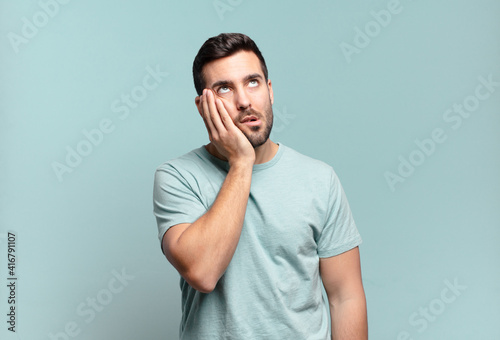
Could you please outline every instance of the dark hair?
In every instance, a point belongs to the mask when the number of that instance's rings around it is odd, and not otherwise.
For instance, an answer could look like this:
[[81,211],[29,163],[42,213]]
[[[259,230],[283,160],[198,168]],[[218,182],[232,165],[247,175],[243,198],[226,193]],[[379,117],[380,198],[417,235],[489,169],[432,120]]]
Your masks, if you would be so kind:
[[260,51],[254,41],[246,35],[239,33],[222,33],[217,36],[210,38],[203,44],[195,58],[193,64],[193,78],[196,91],[200,96],[205,86],[205,79],[202,71],[205,64],[218,59],[230,56],[242,50],[254,52],[260,61],[261,66],[266,82],[268,79],[268,71],[263,57]]

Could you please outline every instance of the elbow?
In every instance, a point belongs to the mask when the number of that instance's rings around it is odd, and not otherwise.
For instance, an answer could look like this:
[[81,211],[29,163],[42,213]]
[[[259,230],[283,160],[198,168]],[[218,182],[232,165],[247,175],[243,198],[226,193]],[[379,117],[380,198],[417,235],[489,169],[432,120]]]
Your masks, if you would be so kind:
[[166,249],[165,254],[169,262],[176,268],[178,272],[191,287],[203,293],[209,293],[214,290],[220,277],[215,273],[213,268],[209,268],[198,261],[193,261],[193,259],[186,258],[180,253],[176,252],[177,248],[173,247],[163,247]]
[[215,288],[215,285],[200,285],[196,286],[192,286],[194,289],[202,293],[207,294],[211,293]]
[[215,288],[217,284],[218,279],[212,277],[206,273],[199,271],[194,271],[192,270],[180,275],[187,281],[187,282],[191,287],[200,292],[207,294],[212,292]]

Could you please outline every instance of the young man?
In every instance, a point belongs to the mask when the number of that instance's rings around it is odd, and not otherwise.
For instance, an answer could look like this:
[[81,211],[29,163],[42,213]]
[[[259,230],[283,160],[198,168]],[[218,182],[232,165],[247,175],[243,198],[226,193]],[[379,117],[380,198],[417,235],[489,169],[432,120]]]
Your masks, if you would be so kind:
[[[154,189],[154,212],[158,222],[159,236],[164,254],[181,275],[182,313],[179,339],[274,339],[367,339],[366,301],[362,284],[358,246],[361,241],[342,187],[333,169],[324,163],[302,155],[280,143],[275,143],[269,139],[273,121],[273,91],[264,59],[254,42],[244,34],[221,34],[206,41],[193,62],[193,75],[197,94],[195,103],[207,129],[210,143],[162,165],[156,171]],[[329,302],[323,301],[321,282],[326,290]],[[331,314],[331,336],[329,331],[328,306]]]

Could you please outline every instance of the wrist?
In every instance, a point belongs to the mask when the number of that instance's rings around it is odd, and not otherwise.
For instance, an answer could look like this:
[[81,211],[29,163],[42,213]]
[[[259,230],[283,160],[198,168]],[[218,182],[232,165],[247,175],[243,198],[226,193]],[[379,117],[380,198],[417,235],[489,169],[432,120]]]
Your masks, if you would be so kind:
[[249,158],[239,158],[241,159],[232,160],[228,160],[228,162],[231,170],[232,169],[239,169],[243,170],[248,169],[252,170],[254,165],[255,159]]

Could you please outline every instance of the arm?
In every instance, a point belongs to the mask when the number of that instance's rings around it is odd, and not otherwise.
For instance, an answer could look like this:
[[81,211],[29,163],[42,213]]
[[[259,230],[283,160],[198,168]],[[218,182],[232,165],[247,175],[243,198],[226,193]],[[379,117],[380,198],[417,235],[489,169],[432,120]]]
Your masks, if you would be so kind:
[[361,276],[360,260],[358,246],[352,249],[339,255],[327,258],[320,258],[320,273],[329,301],[331,317],[332,340],[366,340],[368,336],[366,301]]
[[211,91],[204,91],[203,95],[197,98],[198,107],[206,125],[210,140],[220,153],[228,159],[230,168],[216,199],[208,211],[192,224],[180,224],[168,229],[163,238],[163,247],[166,257],[190,285],[199,291],[207,293],[213,290],[229,264],[236,249],[241,232],[250,190],[252,170],[255,158],[255,153],[249,141],[235,125],[220,100],[216,101]]

